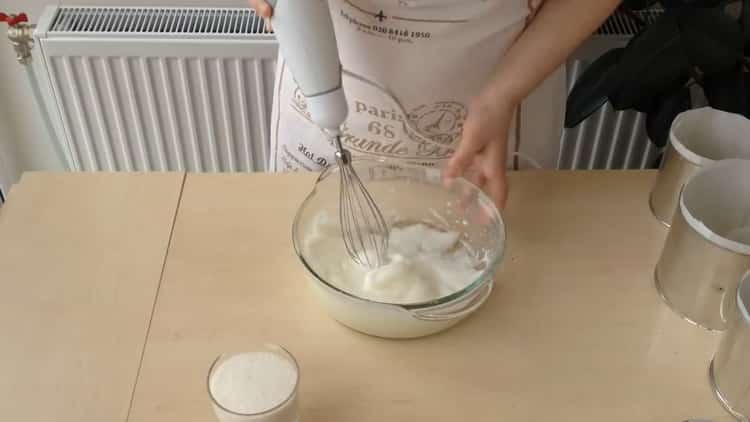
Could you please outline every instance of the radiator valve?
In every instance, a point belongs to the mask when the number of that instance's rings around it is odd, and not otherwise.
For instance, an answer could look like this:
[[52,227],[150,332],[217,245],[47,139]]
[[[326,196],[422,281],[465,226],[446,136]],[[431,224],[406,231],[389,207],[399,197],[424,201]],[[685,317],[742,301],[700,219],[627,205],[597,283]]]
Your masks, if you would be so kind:
[[7,33],[8,37],[13,45],[16,53],[17,59],[20,63],[25,65],[31,63],[31,52],[34,42],[33,37],[34,25],[29,24],[27,15],[24,12],[16,15],[10,15],[0,12],[0,22],[6,22],[9,27]]

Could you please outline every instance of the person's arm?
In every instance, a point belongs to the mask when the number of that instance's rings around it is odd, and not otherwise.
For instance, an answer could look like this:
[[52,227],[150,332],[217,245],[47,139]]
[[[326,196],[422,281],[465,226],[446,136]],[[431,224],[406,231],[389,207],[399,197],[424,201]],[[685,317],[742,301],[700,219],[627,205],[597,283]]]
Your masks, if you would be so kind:
[[506,168],[508,130],[516,108],[542,81],[567,59],[582,42],[586,40],[617,7],[621,0],[547,0],[529,25],[507,52],[498,66],[494,75],[471,105],[458,149],[450,161],[446,170],[447,177],[456,177],[464,174],[471,166],[476,171],[470,178],[476,183],[480,184],[499,206],[504,206],[507,195]]
[[572,54],[578,46],[590,37],[596,30],[613,12],[619,4],[621,0],[547,0],[529,26],[514,44],[498,67],[495,77],[488,83],[489,95],[506,95],[517,101],[522,101],[537,86]]

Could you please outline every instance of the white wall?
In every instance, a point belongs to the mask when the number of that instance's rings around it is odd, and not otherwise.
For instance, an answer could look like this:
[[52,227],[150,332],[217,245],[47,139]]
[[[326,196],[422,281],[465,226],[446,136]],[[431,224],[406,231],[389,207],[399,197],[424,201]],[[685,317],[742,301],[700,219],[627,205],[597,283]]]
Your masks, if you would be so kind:
[[[54,147],[38,109],[26,71],[23,66],[16,62],[15,53],[5,34],[6,28],[3,24],[0,28],[0,185],[7,187],[17,181],[23,171],[43,169],[48,170],[61,170],[65,167]],[[247,7],[247,2],[243,0],[202,1],[198,0],[90,0],[72,1],[66,0],[59,3],[71,5],[134,6],[146,5],[151,6],[186,6]],[[0,10],[9,13],[27,12],[32,23],[37,20],[45,6],[57,3],[53,0],[26,0],[22,2],[15,0],[0,0]]]
[[[16,167],[17,163],[13,158],[17,156],[17,155],[14,149],[14,144],[11,142],[12,138],[7,130],[0,130],[0,186],[6,195],[12,181],[16,180],[20,170]],[[9,127],[4,110],[0,109],[0,128],[7,128]]]

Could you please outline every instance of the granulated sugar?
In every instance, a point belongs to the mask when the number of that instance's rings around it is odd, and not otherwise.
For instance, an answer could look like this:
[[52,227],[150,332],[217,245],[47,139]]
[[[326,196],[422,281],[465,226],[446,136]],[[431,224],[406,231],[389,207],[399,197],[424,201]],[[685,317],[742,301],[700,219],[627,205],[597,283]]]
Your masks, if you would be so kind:
[[298,377],[296,369],[292,363],[270,352],[254,352],[235,355],[222,362],[219,367],[215,369],[210,379],[210,389],[215,400],[223,407],[233,412],[244,414],[252,414],[267,411],[279,405],[291,395],[294,390]]

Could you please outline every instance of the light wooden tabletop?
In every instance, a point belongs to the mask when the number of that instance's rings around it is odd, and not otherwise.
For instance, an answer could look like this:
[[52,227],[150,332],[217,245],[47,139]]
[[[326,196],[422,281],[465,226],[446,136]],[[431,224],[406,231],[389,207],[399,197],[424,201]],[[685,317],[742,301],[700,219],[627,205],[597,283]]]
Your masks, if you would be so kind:
[[[108,403],[79,402],[77,412],[55,401],[59,421],[121,420],[127,404],[118,401],[134,383],[124,375],[139,373],[128,420],[134,422],[184,422],[213,420],[205,385],[207,369],[217,353],[246,350],[256,343],[273,342],[286,346],[297,358],[302,370],[301,399],[303,421],[390,421],[539,420],[552,417],[559,421],[680,421],[690,418],[708,418],[721,422],[731,420],[713,398],[705,375],[718,337],[682,321],[660,301],[652,284],[652,272],[667,231],[648,213],[647,196],[655,174],[648,172],[512,173],[512,195],[505,217],[508,228],[508,250],[497,276],[497,289],[479,312],[446,333],[422,339],[399,341],[372,338],[352,331],[329,319],[308,290],[306,277],[292,250],[290,227],[294,212],[314,181],[314,175],[187,175],[139,372],[133,368],[138,340],[119,350],[110,350],[111,332],[127,326],[144,335],[151,307],[138,304],[153,296],[156,280],[138,286],[142,294],[124,315],[102,319],[101,304],[67,314],[71,322],[87,313],[98,316],[84,340],[75,344],[87,357],[98,351],[98,363],[112,360],[117,369],[88,371],[84,384],[71,357],[72,343],[57,345],[43,336],[63,337],[53,319],[38,309],[49,293],[39,290],[54,281],[37,277],[30,287],[16,289],[25,295],[12,310],[0,312],[50,325],[36,335],[0,322],[0,336],[17,333],[20,342],[11,353],[0,348],[0,359],[21,361],[37,376],[41,372],[32,365],[50,366],[57,383],[81,397],[92,397],[92,385],[111,392]],[[82,212],[96,229],[98,249],[88,243],[92,239],[70,232],[72,256],[111,256],[101,230],[140,239],[144,250],[122,255],[159,257],[158,246],[164,254],[170,224],[165,216],[152,219],[141,233],[128,233],[125,227],[111,228],[113,217],[93,215],[106,211],[124,218],[116,208],[129,206],[111,194],[103,198],[111,205],[94,204],[81,193],[84,204],[65,212],[68,219]],[[30,381],[10,363],[2,362],[12,375],[14,389],[1,377],[0,407],[18,401],[23,408],[35,401],[29,391],[43,381]],[[74,303],[91,286],[73,283],[56,301]],[[26,257],[27,266],[52,268],[62,265],[47,254]],[[60,229],[52,223],[38,227],[37,241],[55,242]],[[51,201],[30,194],[23,183],[10,201]],[[20,221],[9,208],[0,217],[0,237],[6,236],[8,221]],[[45,355],[24,355],[22,348],[46,346]],[[141,205],[161,216],[159,199]],[[171,188],[162,190],[162,201],[175,195]],[[30,420],[45,420],[34,406]],[[25,270],[29,281],[38,270]],[[114,257],[106,266],[122,265]],[[40,393],[54,394],[51,386]],[[97,186],[97,176],[87,176]]]
[[667,231],[650,215],[646,198],[654,176],[650,173],[519,173],[511,176],[513,194],[505,217],[509,228],[508,253],[497,277],[498,287],[481,311],[452,330],[429,338],[407,341],[377,339],[354,332],[329,319],[308,290],[304,272],[293,253],[289,228],[297,207],[312,185],[313,176],[188,175],[131,414],[131,422],[183,422],[211,420],[212,416],[204,380],[211,360],[220,352],[244,350],[259,342],[276,342],[290,349],[300,361],[302,415],[303,421],[396,421],[541,420],[552,417],[559,421],[680,421],[694,416],[729,420],[712,396],[706,378],[707,365],[714,348],[716,337],[681,320],[661,303],[652,285],[652,271]]
[[180,174],[125,175],[121,174],[33,174],[27,174],[13,190],[0,215],[0,420],[40,422],[126,421],[133,391],[184,176]]

